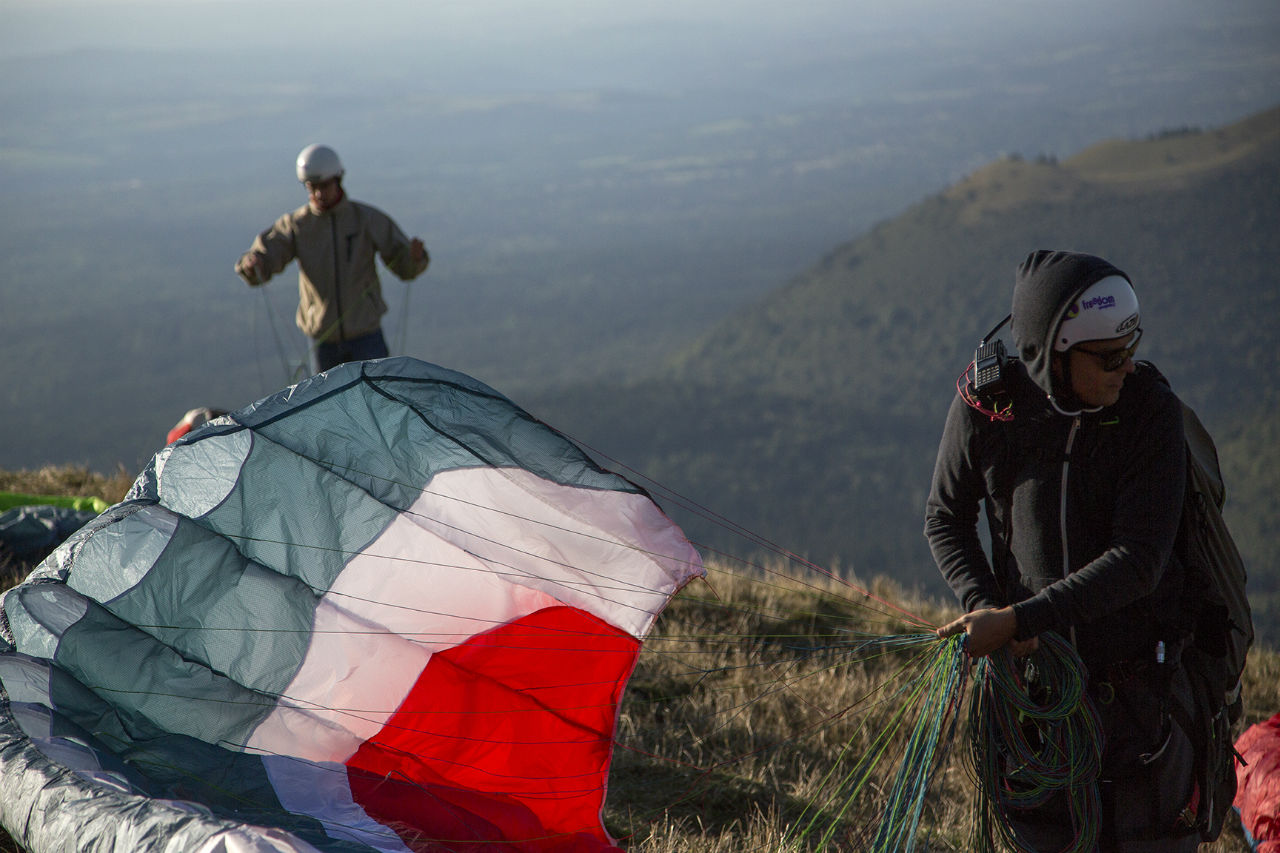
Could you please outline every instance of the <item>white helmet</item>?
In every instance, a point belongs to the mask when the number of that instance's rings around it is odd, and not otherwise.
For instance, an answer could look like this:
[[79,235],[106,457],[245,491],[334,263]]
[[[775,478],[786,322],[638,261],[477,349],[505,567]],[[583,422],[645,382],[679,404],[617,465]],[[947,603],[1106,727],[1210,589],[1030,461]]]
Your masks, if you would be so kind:
[[1054,350],[1062,352],[1081,342],[1113,339],[1129,334],[1138,326],[1140,317],[1138,300],[1130,282],[1124,276],[1112,275],[1103,278],[1086,289],[1067,307],[1055,338]]
[[344,176],[344,170],[336,152],[328,146],[317,144],[312,144],[303,149],[297,157],[296,168],[298,180],[303,183],[316,183]]

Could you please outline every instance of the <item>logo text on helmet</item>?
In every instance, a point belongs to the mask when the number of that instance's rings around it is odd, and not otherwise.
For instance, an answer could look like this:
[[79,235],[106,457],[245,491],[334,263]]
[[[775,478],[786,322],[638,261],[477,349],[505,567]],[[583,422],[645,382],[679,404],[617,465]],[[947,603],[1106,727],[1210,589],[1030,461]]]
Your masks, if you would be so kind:
[[1083,301],[1080,305],[1081,310],[1112,308],[1116,306],[1116,298],[1112,295],[1097,296]]

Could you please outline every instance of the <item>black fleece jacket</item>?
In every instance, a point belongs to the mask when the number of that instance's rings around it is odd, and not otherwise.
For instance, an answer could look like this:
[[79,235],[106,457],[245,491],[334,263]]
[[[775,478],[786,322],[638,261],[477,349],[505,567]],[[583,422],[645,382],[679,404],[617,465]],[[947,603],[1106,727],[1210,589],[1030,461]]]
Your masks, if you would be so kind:
[[[969,406],[959,394],[953,401],[940,445],[926,512],[925,533],[940,570],[965,610],[1014,605],[1020,640],[1051,630],[1064,634],[1074,630],[1080,655],[1091,668],[1150,654],[1157,640],[1172,640],[1176,632],[1182,572],[1173,555],[1185,481],[1185,455],[1180,402],[1153,371],[1141,367],[1127,378],[1117,403],[1098,411],[1067,414],[1050,400],[1053,389],[1049,365],[1051,341],[1066,305],[1093,282],[1119,271],[1100,259],[1068,253],[1034,253],[1021,268],[1014,300],[1014,337],[1023,358],[1012,370],[1014,419],[996,422]],[[977,531],[979,506],[985,506],[991,536],[992,560],[988,561]]]

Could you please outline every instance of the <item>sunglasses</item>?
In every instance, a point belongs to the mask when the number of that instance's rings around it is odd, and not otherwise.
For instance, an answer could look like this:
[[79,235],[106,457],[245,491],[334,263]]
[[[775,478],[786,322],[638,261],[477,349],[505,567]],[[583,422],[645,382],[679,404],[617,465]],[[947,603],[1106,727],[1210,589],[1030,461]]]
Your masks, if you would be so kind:
[[1137,349],[1142,335],[1142,330],[1140,326],[1135,332],[1135,337],[1130,345],[1122,349],[1099,352],[1076,346],[1078,351],[1098,359],[1102,370],[1106,372],[1113,372],[1122,368],[1127,361],[1133,356]]

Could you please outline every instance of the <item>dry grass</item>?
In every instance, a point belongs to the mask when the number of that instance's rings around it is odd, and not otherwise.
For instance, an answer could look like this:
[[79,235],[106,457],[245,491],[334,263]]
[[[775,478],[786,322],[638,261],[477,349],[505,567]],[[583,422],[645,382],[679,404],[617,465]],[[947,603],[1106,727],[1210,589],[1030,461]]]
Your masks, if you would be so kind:
[[35,495],[100,497],[112,504],[120,501],[132,485],[135,475],[128,472],[122,466],[112,475],[103,475],[81,467],[60,467],[49,466],[33,471],[0,471],[0,491],[14,492]]
[[[831,581],[814,586],[735,574],[713,564],[710,588],[695,583],[672,604],[648,643],[624,701],[606,819],[610,830],[644,851],[736,851],[781,849],[786,841],[801,850],[815,845],[791,838],[787,830],[825,798],[826,776],[847,749],[846,770],[870,749],[901,708],[901,697],[893,692],[910,657],[902,653],[851,652],[848,646],[862,632],[874,635],[919,631],[879,605],[869,608],[848,588]],[[884,792],[896,767],[891,759],[879,762],[868,788],[838,816],[839,799],[820,812],[822,825],[837,824],[834,846],[855,851],[867,845],[884,806]],[[965,850],[965,839],[950,828],[966,825],[971,785],[957,767],[941,774],[925,812],[934,850]],[[881,589],[901,603],[901,592]],[[938,609],[922,602],[915,612]]]
[[[685,589],[658,621],[624,697],[605,816],[608,829],[630,849],[647,853],[757,853],[761,851],[816,849],[817,834],[797,840],[794,829],[803,814],[823,802],[824,779],[842,753],[862,755],[903,704],[893,692],[908,662],[901,652],[878,655],[851,652],[848,644],[862,632],[878,636],[919,632],[899,608],[935,625],[950,617],[952,608],[908,593],[884,578],[871,582],[869,596],[833,579],[799,581],[783,577],[781,565],[762,572],[712,563],[708,578]],[[955,755],[939,770],[924,809],[920,850],[969,851],[974,788]],[[79,469],[51,469],[0,474],[0,490],[45,494],[93,495],[118,502],[133,480],[123,470],[109,478]],[[862,851],[880,820],[885,789],[895,768],[892,747],[862,794],[840,815],[832,804],[819,814],[837,829],[827,849]],[[1252,656],[1246,676],[1246,725],[1268,717],[1280,706],[1280,655],[1260,649]],[[1201,847],[1202,853],[1246,853],[1248,849],[1234,820],[1220,841]],[[20,850],[0,831],[0,852]]]
[[[38,470],[24,471],[0,471],[0,491],[39,496],[53,496],[98,497],[112,504],[121,501],[134,482],[134,476],[121,467],[112,475],[108,476],[80,467],[61,467],[47,466]],[[23,578],[33,566],[20,562],[0,548],[0,589],[8,588]],[[0,853],[4,853],[5,848],[0,842]]]

